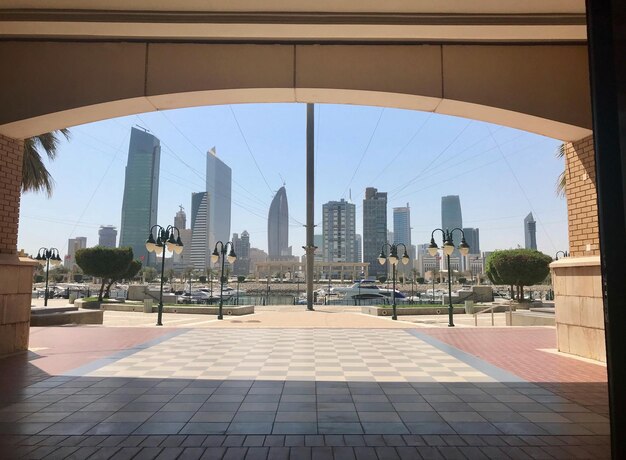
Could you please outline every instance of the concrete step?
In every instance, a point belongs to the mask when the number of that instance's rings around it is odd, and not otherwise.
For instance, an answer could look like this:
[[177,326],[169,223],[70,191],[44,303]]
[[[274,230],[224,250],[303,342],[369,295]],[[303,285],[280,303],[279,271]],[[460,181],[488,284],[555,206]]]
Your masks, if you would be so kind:
[[69,306],[49,307],[31,307],[31,315],[40,314],[47,314],[65,312],[74,311],[78,311],[78,306],[68,305]]

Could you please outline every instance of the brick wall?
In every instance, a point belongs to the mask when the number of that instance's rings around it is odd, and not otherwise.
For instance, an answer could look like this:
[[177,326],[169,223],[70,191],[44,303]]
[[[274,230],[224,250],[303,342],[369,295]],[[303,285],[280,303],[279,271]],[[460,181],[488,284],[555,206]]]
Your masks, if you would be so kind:
[[0,135],[0,250],[0,254],[16,254],[17,250],[17,239],[20,201],[23,147],[23,142]]
[[23,142],[0,135],[0,355],[8,354],[27,350],[29,338],[30,318],[30,308],[32,292],[32,281],[33,269],[36,264],[33,260],[17,257],[17,240],[21,185],[23,149]]
[[596,255],[600,255],[599,244],[598,213],[597,208],[597,196],[595,176],[595,161],[593,143],[593,135],[575,142],[565,144],[566,172],[566,193],[568,209],[568,226],[570,255],[576,257]]

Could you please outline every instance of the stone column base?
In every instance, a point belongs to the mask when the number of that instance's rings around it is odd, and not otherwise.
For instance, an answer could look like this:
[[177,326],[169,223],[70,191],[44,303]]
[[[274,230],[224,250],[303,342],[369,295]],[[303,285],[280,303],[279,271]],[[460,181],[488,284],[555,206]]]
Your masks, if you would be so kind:
[[31,307],[33,271],[37,263],[31,259],[11,254],[0,254],[0,355],[4,355],[28,350]]
[[551,263],[552,279],[555,292],[555,306],[558,350],[562,352],[569,353],[599,361],[606,362],[603,303],[600,262],[600,256],[590,257],[568,257]]

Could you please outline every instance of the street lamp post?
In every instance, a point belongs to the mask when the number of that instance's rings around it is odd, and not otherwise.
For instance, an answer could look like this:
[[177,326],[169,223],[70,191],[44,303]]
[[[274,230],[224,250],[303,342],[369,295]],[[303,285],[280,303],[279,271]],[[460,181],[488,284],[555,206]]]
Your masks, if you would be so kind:
[[431,256],[435,256],[439,249],[434,239],[434,233],[438,231],[442,233],[443,237],[443,251],[447,258],[448,278],[449,304],[449,322],[448,327],[454,327],[453,316],[453,307],[451,293],[451,279],[450,256],[455,249],[453,241],[453,233],[456,231],[460,232],[462,237],[461,242],[458,248],[462,256],[468,255],[470,249],[465,239],[463,230],[459,228],[455,228],[451,230],[436,228],[431,234],[431,241],[429,245],[428,250]]
[[239,305],[239,295],[240,279],[238,275],[237,277],[237,284],[236,301],[236,305]]
[[[145,246],[148,251],[162,256],[161,272],[160,293],[156,326],[162,326],[163,298],[163,294],[164,272],[166,249],[174,253],[179,254],[183,251],[183,244],[179,233],[179,229],[170,225],[165,228],[157,224],[151,227],[148,238],[146,241]],[[156,241],[153,235],[155,227],[157,230],[157,236]],[[173,232],[176,231],[176,239]]]
[[433,268],[432,279],[433,284],[432,293],[432,302],[430,303],[434,304],[435,302],[435,275],[434,270]]
[[[384,265],[388,260],[392,266],[392,304],[393,312],[392,319],[397,321],[396,300],[395,292],[396,288],[396,267],[399,261],[397,248],[403,246],[404,253],[402,257],[402,262],[405,266],[409,260],[406,247],[403,243],[394,244],[384,243],[381,248],[381,252],[378,258],[379,264]],[[385,253],[385,248],[389,246],[389,257]]]
[[58,249],[54,248],[50,248],[50,249],[42,247],[40,248],[36,257],[35,258],[40,264],[46,266],[45,288],[44,299],[44,306],[47,306],[48,296],[48,288],[49,274],[50,264],[52,260],[52,266],[58,266],[61,262],[61,260]]
[[[220,241],[216,242],[214,250],[211,256],[212,263],[217,263],[221,254],[221,265],[220,288],[220,294],[219,313],[217,319],[222,320],[223,318],[222,310],[223,306],[223,294],[224,274],[225,260],[227,259],[230,264],[234,263],[236,259],[236,255],[234,251],[234,246],[232,242],[223,243]],[[230,251],[226,257],[227,249],[230,244]],[[218,252],[218,246],[220,246],[220,250]]]
[[299,289],[300,277],[298,273],[296,273],[296,277],[297,287],[297,297],[299,300]]
[[326,297],[326,303],[328,304],[330,299],[331,287],[331,270],[329,267],[328,280],[328,289]]

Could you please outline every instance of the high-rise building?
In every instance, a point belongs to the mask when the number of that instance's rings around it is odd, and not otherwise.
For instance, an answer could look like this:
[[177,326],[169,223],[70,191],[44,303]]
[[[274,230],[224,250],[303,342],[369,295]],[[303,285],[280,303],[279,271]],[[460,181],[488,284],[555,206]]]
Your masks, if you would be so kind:
[[[459,228],[462,229],[462,216],[459,196],[455,195],[442,197],[442,205],[441,209],[442,215],[442,229],[451,231],[455,228]],[[460,253],[458,249],[459,243],[460,245],[461,236],[459,232],[454,232],[452,237],[455,249],[451,257],[460,257]],[[446,263],[444,257],[444,265]]]
[[207,192],[200,192],[196,193],[192,193],[191,228],[192,232],[191,237],[191,245],[188,258],[190,265],[195,269],[204,270],[209,266],[211,251],[209,248],[209,224],[208,220],[209,214],[209,201]]
[[314,245],[316,248],[314,260],[320,262],[324,261],[323,246],[324,242],[324,238],[322,234],[315,234],[314,237]]
[[291,256],[291,253],[288,242],[288,205],[286,191],[284,186],[277,191],[270,205],[268,220],[268,254],[270,260],[277,259],[287,256]]
[[172,267],[176,270],[181,270],[186,268],[191,265],[190,261],[188,260],[191,249],[191,236],[192,234],[191,229],[186,229],[186,214],[182,205],[179,205],[179,211],[175,214],[174,225],[178,230],[178,234],[174,236],[180,236],[181,241],[183,244],[183,251],[178,255],[175,251],[172,255]]
[[176,214],[174,220],[174,226],[178,228],[180,230],[186,229],[186,214],[182,205],[179,205],[179,210]]
[[479,230],[478,228],[464,228],[463,231],[466,241],[470,248],[469,250],[469,254],[480,254]]
[[234,232],[232,240],[237,258],[234,263],[233,272],[236,275],[240,275],[247,276],[250,272],[250,242],[249,233],[244,230],[240,237]]
[[76,265],[75,258],[76,251],[87,247],[87,237],[77,237],[75,238],[68,239],[68,250],[64,260],[64,267],[69,269],[73,269]]
[[355,262],[360,263],[362,262],[362,236],[359,234],[355,234],[355,250],[354,248],[355,256]]
[[131,132],[127,164],[125,174],[125,182],[122,211],[119,247],[131,247],[135,258],[143,261],[144,266],[153,265],[156,261],[156,255],[147,251],[145,244],[148,233],[157,222],[160,155],[160,140],[144,130],[132,128]]
[[323,247],[324,261],[329,262],[356,262],[355,248],[356,208],[354,204],[342,199],[339,201],[331,201],[323,205]]
[[176,270],[182,270],[192,266],[190,259],[191,248],[192,238],[192,229],[179,229],[180,238],[183,245],[183,251],[178,255],[175,251],[172,255],[173,268]]
[[410,208],[408,202],[406,207],[399,207],[393,208],[393,222],[394,226],[393,237],[393,244],[404,244],[406,247],[407,254],[409,254],[411,249],[411,237],[410,214]]
[[369,263],[369,274],[374,276],[387,274],[385,266],[379,264],[378,259],[382,246],[387,240],[387,192],[378,192],[377,188],[367,187],[365,194],[365,198],[363,201],[363,263]]
[[116,246],[117,234],[117,230],[115,226],[109,225],[104,225],[100,227],[98,234],[99,234],[99,240],[98,245],[104,247],[115,248]]
[[[460,202],[460,198],[456,194],[451,196],[446,196],[442,197],[442,205],[441,209],[442,215],[442,228],[445,229],[451,230],[455,228],[462,228],[462,215]],[[455,233],[453,237],[456,247],[460,242],[460,236]],[[458,238],[459,242],[456,241]]]
[[530,249],[537,250],[536,233],[536,222],[531,212],[525,217],[524,221],[525,249]]
[[230,167],[217,157],[215,146],[207,154],[206,177],[206,190],[208,194],[208,245],[211,253],[217,241],[227,242],[230,236],[231,212],[231,200],[232,172]]

